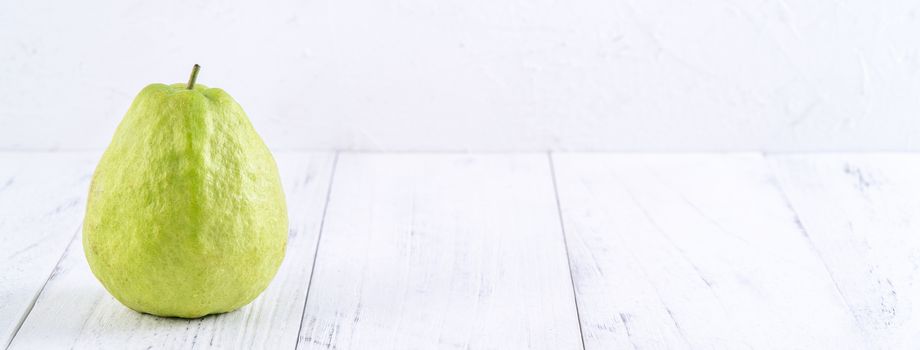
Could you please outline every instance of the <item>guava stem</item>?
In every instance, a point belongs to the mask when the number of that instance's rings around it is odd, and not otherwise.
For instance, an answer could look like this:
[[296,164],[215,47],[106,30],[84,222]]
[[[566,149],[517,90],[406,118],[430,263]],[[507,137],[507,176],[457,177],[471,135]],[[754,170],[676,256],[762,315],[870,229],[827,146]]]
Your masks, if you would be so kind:
[[200,69],[200,66],[196,63],[193,67],[190,77],[188,82],[187,89],[192,90],[196,82],[197,77]]

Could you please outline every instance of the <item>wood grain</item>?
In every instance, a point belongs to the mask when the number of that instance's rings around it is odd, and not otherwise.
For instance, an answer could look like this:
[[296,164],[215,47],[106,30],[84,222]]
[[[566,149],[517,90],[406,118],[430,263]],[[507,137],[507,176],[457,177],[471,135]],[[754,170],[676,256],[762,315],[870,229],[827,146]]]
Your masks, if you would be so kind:
[[293,348],[296,342],[318,234],[334,162],[334,154],[279,154],[277,158],[287,196],[291,227],[286,258],[278,274],[268,289],[250,305],[234,312],[193,320],[161,318],[135,312],[121,305],[108,294],[90,272],[84,256],[80,238],[74,240],[41,294],[34,308],[11,345],[13,349],[62,348],[95,349],[186,348],[263,348],[274,349]]
[[33,153],[0,153],[0,346],[6,346],[11,340],[70,241],[80,227],[90,180],[96,155],[87,153],[65,153],[55,154]]
[[343,154],[338,161],[332,153],[291,153],[277,155],[288,199],[292,230],[286,260],[271,287],[252,304],[236,312],[194,320],[170,319],[138,314],[117,303],[92,276],[86,263],[78,233],[96,153],[0,153],[0,338],[0,347],[9,341],[12,349],[57,348],[100,349],[147,348],[468,349],[745,349],[915,349],[920,343],[920,319],[913,314],[920,284],[920,155],[872,154],[762,156],[757,154],[703,155],[531,154]]
[[913,312],[920,304],[920,155],[890,154],[863,154],[859,155],[796,155],[771,157],[771,163],[775,169],[792,205],[800,215],[802,227],[830,273],[851,317],[856,320],[860,328],[854,333],[875,349],[920,349],[920,317]]
[[639,155],[561,154],[553,157],[586,349],[684,349],[787,349],[800,348],[845,349],[866,347],[857,324],[824,264],[760,155]]
[[581,349],[575,305],[546,154],[525,155],[381,154],[342,154],[334,182],[300,338],[299,349]]

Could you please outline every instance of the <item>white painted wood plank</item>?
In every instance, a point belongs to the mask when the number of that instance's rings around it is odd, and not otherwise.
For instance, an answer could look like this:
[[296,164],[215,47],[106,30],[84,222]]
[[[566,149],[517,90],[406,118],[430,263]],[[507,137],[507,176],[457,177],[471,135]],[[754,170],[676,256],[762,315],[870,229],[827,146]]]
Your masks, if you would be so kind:
[[76,233],[82,220],[86,196],[96,155],[87,153],[31,153],[0,153],[0,346],[5,347],[9,342],[63,253],[68,243]]
[[343,154],[340,158],[328,208],[299,344],[302,349],[581,349],[581,344],[573,293],[546,155],[360,154]]
[[920,349],[920,316],[915,312],[920,306],[920,155],[864,155],[803,155],[771,157],[771,162],[794,208],[800,215],[802,224],[830,272],[852,315],[858,322],[860,330],[857,334],[865,338],[873,349]]
[[855,321],[824,265],[775,182],[761,155],[648,155],[562,154],[553,156],[555,172],[585,341],[587,349],[651,348],[656,349],[795,349],[837,349],[866,348]]
[[278,349],[293,348],[296,342],[318,234],[334,161],[333,154],[282,154],[277,154],[277,158],[288,203],[291,230],[286,257],[279,272],[267,290],[251,304],[235,312],[192,320],[161,318],[135,312],[121,305],[108,294],[91,273],[86,262],[80,238],[74,240],[12,344],[13,349],[63,348],[94,349],[187,348],[257,348]]

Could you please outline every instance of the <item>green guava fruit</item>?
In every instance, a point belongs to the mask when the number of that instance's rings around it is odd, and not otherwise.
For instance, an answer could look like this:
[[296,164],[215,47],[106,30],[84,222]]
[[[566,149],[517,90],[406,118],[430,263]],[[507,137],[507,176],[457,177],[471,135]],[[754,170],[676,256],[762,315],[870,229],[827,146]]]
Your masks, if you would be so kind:
[[93,175],[83,229],[84,250],[91,270],[107,290],[120,302],[133,310],[160,316],[191,318],[232,311],[251,302],[269,285],[284,257],[288,226],[287,210],[276,164],[269,150],[254,129],[242,108],[223,90],[194,84],[198,70],[197,64],[188,84],[150,84],[139,93],[118,127],[111,143],[104,153]]

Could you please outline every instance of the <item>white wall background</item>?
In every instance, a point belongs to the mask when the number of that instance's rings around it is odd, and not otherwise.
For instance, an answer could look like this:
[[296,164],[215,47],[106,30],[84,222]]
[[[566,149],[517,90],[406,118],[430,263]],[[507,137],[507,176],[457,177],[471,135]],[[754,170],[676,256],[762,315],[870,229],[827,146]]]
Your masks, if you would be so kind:
[[276,149],[441,150],[755,150],[778,151],[850,150],[920,150],[916,135],[920,134],[920,1],[823,0],[715,0],[693,1],[639,0],[454,0],[162,1],[98,1],[0,0],[0,150],[103,149],[135,94],[149,82],[184,82],[193,62],[204,66],[198,82],[227,89],[245,108],[268,144]]

